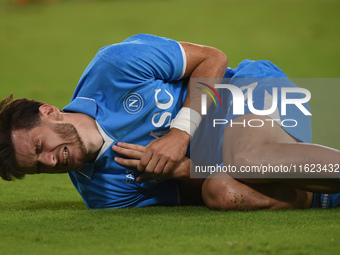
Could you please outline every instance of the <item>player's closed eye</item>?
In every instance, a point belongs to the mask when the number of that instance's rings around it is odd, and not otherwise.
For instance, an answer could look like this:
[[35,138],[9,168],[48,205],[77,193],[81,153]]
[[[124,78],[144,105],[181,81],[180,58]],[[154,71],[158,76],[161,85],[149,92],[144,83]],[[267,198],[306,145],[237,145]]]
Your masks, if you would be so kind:
[[40,141],[38,141],[35,149],[35,152],[37,155],[41,153],[42,149],[42,146]]

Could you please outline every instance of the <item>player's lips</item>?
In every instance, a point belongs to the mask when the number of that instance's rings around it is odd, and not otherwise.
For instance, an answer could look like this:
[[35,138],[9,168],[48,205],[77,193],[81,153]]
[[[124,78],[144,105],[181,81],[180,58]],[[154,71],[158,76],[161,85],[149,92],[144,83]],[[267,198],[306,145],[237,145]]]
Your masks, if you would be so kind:
[[68,147],[64,147],[63,151],[62,152],[62,158],[61,156],[62,160],[62,165],[65,166],[68,164],[69,152],[67,148]]

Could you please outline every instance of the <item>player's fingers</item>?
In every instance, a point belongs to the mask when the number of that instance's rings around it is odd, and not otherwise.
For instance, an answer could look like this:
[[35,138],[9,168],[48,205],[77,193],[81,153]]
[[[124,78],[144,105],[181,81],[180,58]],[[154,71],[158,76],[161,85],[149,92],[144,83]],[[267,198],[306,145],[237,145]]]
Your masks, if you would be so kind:
[[112,146],[112,150],[119,154],[135,159],[141,159],[144,153],[144,152],[139,151],[132,149],[122,147],[114,145]]
[[160,158],[160,159],[157,164],[158,165],[155,165],[154,169],[154,173],[157,174],[162,174],[164,170],[165,165],[166,166],[168,162],[167,158]]
[[174,169],[176,165],[174,162],[170,161],[169,160],[165,166],[164,166],[163,170],[163,174],[166,175],[170,174]]
[[118,141],[117,146],[122,148],[129,149],[141,152],[145,153],[144,152],[146,151],[146,147],[141,145],[126,143],[122,142],[119,142]]
[[114,159],[118,164],[129,167],[133,167],[136,168],[138,166],[139,162],[139,160],[133,159],[127,159],[119,157],[115,157]]
[[143,154],[143,155],[141,159],[140,160],[138,167],[137,165],[137,170],[142,172],[145,171],[146,168],[150,161],[151,161],[152,157],[152,152],[148,150]]
[[152,157],[151,159],[146,166],[144,171],[147,173],[154,173],[156,167],[160,159],[157,157]]

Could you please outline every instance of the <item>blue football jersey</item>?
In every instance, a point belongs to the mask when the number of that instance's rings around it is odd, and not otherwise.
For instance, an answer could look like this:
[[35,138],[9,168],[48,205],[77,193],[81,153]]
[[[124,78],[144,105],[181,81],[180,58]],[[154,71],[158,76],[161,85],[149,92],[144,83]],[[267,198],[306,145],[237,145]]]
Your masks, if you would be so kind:
[[144,34],[140,34],[129,38],[122,42],[104,47],[98,52],[83,73],[70,103],[63,110],[69,112],[77,112],[86,114],[94,118],[105,141],[104,145],[95,162],[85,164],[83,168],[78,171],[70,172],[70,178],[86,204],[90,208],[109,208],[134,207],[153,205],[175,205],[180,201],[176,183],[171,180],[163,181],[152,179],[139,183],[134,180],[139,174],[137,170],[121,166],[113,160],[117,156],[110,147],[120,141],[142,145],[146,145],[154,139],[169,131],[171,120],[175,118],[183,103],[186,96],[186,83],[182,78],[185,71],[185,54],[179,43],[170,39]]

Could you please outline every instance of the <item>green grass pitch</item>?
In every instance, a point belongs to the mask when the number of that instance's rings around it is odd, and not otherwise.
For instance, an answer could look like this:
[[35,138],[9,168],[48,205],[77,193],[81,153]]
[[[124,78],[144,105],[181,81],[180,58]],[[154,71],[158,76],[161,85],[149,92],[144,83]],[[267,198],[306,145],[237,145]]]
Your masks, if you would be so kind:
[[[62,107],[68,103],[82,71],[100,47],[120,41],[135,33],[150,33],[186,41],[214,46],[224,51],[228,55],[230,67],[234,67],[243,59],[269,59],[282,68],[292,78],[330,78],[328,82],[323,79],[315,80],[307,87],[312,93],[313,128],[314,142],[340,149],[339,120],[337,109],[340,88],[332,78],[339,78],[340,36],[340,20],[339,16],[340,2],[332,0],[172,0],[117,0],[83,1],[68,0],[51,3],[36,2],[29,4],[15,5],[9,0],[0,0],[0,95],[1,99],[13,92],[15,97],[29,97]],[[319,209],[282,211],[218,212],[202,207],[160,207],[113,210],[87,210],[66,175],[27,176],[23,181],[16,181],[12,183],[0,182],[0,255],[15,254],[337,254],[340,249],[340,209],[324,210]]]

